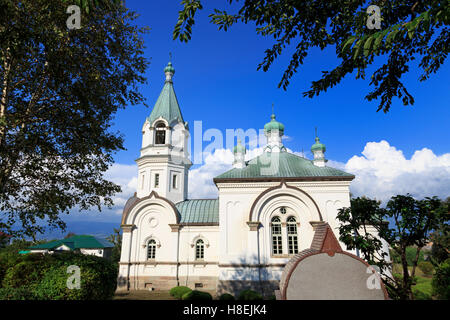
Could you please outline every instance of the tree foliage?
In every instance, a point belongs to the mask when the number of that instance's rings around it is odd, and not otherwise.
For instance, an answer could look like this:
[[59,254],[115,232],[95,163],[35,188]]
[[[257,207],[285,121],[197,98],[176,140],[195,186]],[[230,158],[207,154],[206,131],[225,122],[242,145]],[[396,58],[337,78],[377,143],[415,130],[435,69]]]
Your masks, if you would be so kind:
[[[61,252],[51,255],[32,254],[20,255],[16,252],[12,255],[4,255],[2,251],[7,249],[0,250],[0,270],[6,270],[5,274],[0,280],[0,299],[53,300],[103,300],[112,298],[116,288],[118,268],[115,264],[104,258],[72,252]],[[80,269],[80,289],[68,289],[67,282],[71,274],[68,270],[68,266],[78,266]]]
[[[310,48],[332,48],[340,62],[332,71],[323,71],[322,78],[313,82],[310,89],[302,95],[311,98],[324,92],[341,82],[344,77],[355,72],[357,79],[365,79],[367,69],[372,65],[378,66],[370,77],[370,85],[375,88],[364,97],[369,101],[380,99],[378,110],[389,111],[394,97],[401,99],[404,105],[414,105],[414,99],[401,80],[402,76],[408,72],[412,61],[419,58],[419,67],[424,70],[419,81],[427,80],[432,74],[437,72],[447,57],[449,50],[449,27],[450,8],[448,0],[433,0],[429,1],[405,0],[388,1],[384,0],[363,1],[359,0],[331,0],[313,1],[281,0],[276,1],[260,0],[237,1],[227,0],[229,4],[235,4],[240,8],[234,13],[230,13],[225,10],[215,9],[209,16],[218,29],[226,31],[237,23],[255,23],[257,35],[274,38],[275,44],[265,51],[265,57],[257,68],[267,71],[278,57],[288,48],[294,48],[290,63],[285,70],[278,86],[286,90],[292,77],[304,63]],[[201,0],[183,0],[179,17],[174,29],[173,38],[187,43],[191,38],[196,13],[203,8]],[[368,10],[369,5],[377,5],[381,11],[381,30],[367,28]]]
[[[413,299],[412,287],[416,268],[420,258],[421,249],[429,242],[431,232],[443,224],[448,224],[449,220],[448,206],[443,206],[441,200],[435,197],[418,200],[409,195],[399,195],[391,198],[385,208],[381,208],[379,202],[365,198],[351,199],[351,206],[347,208],[341,208],[338,213],[337,218],[341,223],[339,230],[340,234],[340,240],[350,249],[358,249],[362,256],[369,264],[378,266],[383,279],[391,297],[401,299]],[[385,249],[380,239],[384,239],[391,248],[400,261],[402,268],[401,278],[391,274],[391,261],[387,260]],[[411,262],[412,268],[410,273],[408,267],[408,256],[407,252],[413,246],[415,252]],[[390,220],[390,225],[384,222]]]
[[115,245],[112,249],[111,260],[114,262],[118,263],[120,260],[122,243],[122,239],[121,230],[117,228],[114,228],[114,233],[107,237],[107,240],[113,244]]
[[121,5],[112,7],[99,5],[96,9],[82,15],[82,25],[80,30],[69,30],[65,24],[68,18],[66,1],[56,0],[0,0],[0,229],[14,235],[35,236],[36,232],[43,232],[43,223],[53,228],[65,228],[60,216],[75,208],[85,210],[93,207],[112,206],[112,196],[121,190],[119,186],[103,178],[103,174],[113,162],[112,153],[123,149],[123,137],[111,129],[113,117],[117,110],[126,106],[140,103],[144,100],[137,87],[146,81],[143,75],[148,64],[143,55],[144,45],[142,35],[148,28],[139,28],[132,23],[138,16]]

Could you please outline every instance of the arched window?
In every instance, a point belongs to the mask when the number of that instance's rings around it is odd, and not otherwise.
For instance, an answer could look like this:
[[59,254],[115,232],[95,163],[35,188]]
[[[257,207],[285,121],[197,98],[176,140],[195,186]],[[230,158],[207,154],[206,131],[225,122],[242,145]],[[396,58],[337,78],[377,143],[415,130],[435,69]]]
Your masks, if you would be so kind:
[[155,144],[165,144],[166,136],[166,127],[164,123],[160,122],[156,125],[155,142]]
[[156,256],[156,249],[157,245],[155,240],[154,239],[150,239],[147,246],[147,259],[150,260],[154,260]]
[[195,248],[195,259],[198,260],[203,260],[204,258],[204,241],[201,239],[200,239],[196,241]]
[[271,222],[272,240],[272,254],[275,255],[281,255],[283,251],[282,248],[282,237],[281,222],[279,217],[274,217]]
[[297,222],[295,218],[296,217],[289,217],[287,220],[287,226],[288,246],[288,253],[291,254],[297,254],[298,252],[298,243],[297,226]]

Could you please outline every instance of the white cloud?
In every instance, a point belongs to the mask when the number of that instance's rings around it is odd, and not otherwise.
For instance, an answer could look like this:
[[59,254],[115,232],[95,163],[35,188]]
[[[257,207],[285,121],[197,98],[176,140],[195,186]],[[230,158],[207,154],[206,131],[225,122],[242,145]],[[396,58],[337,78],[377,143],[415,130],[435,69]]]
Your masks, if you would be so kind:
[[[416,151],[410,159],[406,158],[402,152],[383,140],[379,142],[371,142],[367,143],[361,155],[356,155],[352,157],[345,163],[330,160],[327,165],[356,175],[350,187],[353,196],[366,196],[384,201],[389,199],[393,195],[410,193],[419,198],[435,195],[444,198],[450,195],[450,153],[435,155],[432,150],[425,148]],[[189,171],[189,198],[216,198],[218,194],[213,178],[231,169],[234,157],[230,149],[217,149],[212,153],[204,154],[203,164]],[[120,215],[126,202],[136,191],[137,183],[137,165],[114,164],[104,176],[122,187],[122,192],[114,197],[114,207],[112,211],[106,210],[106,212]],[[246,160],[252,159],[263,153],[263,147],[258,147],[247,151]],[[302,157],[302,152],[289,151]]]
[[[450,196],[450,153],[435,155],[432,150],[425,148],[416,151],[410,159],[406,158],[402,152],[383,140],[379,142],[368,142],[360,155],[356,155],[349,159],[346,163],[329,160],[327,166],[337,168],[356,175],[350,187],[353,196],[366,196],[384,201],[395,195],[409,193],[418,198],[435,195],[442,198]],[[190,171],[189,178],[189,198],[206,198],[217,197],[217,189],[212,180],[216,176],[230,169],[233,160],[233,156],[230,150],[220,149],[211,154],[207,155],[202,166]],[[261,154],[264,148],[260,147],[248,151],[246,159],[249,160]],[[292,152],[297,155],[302,156],[302,152],[296,152],[288,149],[288,152]]]
[[384,201],[389,199],[393,195],[410,193],[414,196],[420,198],[428,196],[437,196],[443,198],[450,196],[450,152],[439,156],[435,155],[432,150],[425,148],[415,151],[411,158],[407,159],[402,152],[383,140],[379,142],[370,142],[366,144],[361,156],[353,156],[343,167],[345,171],[355,174],[356,178],[351,185],[351,192],[356,196],[360,196],[364,195]]
[[188,188],[189,192],[189,198],[212,198],[217,197],[217,189],[213,181],[214,177],[231,169],[234,158],[231,150],[223,149],[217,149],[211,154],[204,155],[204,164],[197,168],[189,171],[189,184]]

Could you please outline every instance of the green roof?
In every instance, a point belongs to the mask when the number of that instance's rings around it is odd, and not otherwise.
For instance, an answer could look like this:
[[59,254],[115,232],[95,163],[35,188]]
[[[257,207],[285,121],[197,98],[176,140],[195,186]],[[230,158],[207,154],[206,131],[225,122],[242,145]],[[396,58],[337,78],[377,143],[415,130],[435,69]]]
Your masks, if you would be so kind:
[[153,125],[153,122],[160,117],[168,121],[169,125],[174,121],[179,121],[184,122],[178,102],[176,95],[174,90],[172,81],[166,81],[162,90],[156,102],[148,119],[151,125]]
[[68,246],[71,250],[80,249],[95,249],[113,247],[113,244],[103,239],[98,238],[93,236],[85,235],[76,235],[65,239],[53,241],[33,246],[28,249],[33,250],[49,250],[57,248],[63,245]]
[[264,178],[291,178],[314,177],[353,177],[353,175],[337,169],[325,166],[326,167],[319,167],[314,165],[312,161],[294,154],[286,152],[274,153],[266,152],[261,155],[247,162],[247,166],[241,169],[235,168],[224,173],[214,179]]
[[180,214],[181,218],[179,223],[219,223],[219,199],[194,199],[192,200],[188,200],[177,203],[176,207]]

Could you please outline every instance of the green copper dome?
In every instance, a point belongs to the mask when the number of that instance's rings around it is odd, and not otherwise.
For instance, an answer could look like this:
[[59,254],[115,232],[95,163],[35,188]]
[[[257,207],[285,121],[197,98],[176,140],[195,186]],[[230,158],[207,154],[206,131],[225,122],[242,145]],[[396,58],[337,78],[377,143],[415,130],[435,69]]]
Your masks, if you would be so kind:
[[284,133],[284,128],[285,128],[283,124],[275,120],[275,114],[272,114],[271,119],[271,121],[264,126],[264,129],[267,133],[272,131],[273,130],[279,130],[280,133]]
[[233,151],[234,155],[236,153],[241,153],[245,154],[246,152],[246,147],[241,144],[241,140],[238,140],[238,144],[234,147]]
[[166,67],[165,66],[164,73],[170,72],[174,74],[175,73],[175,69],[173,67],[171,62],[170,61]]
[[326,150],[326,148],[324,144],[320,143],[320,141],[318,137],[316,137],[315,140],[315,144],[311,147],[311,151],[314,153],[316,151],[320,151],[325,152]]

